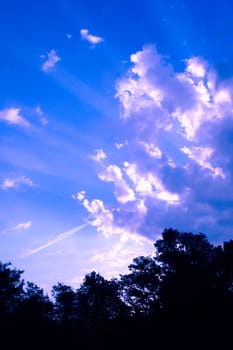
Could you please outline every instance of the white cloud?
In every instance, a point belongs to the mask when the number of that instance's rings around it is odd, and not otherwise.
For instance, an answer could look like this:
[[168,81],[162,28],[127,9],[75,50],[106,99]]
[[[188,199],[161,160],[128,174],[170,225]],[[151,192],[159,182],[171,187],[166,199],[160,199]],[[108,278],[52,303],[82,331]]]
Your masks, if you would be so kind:
[[73,36],[69,33],[66,34],[67,39],[71,39],[72,37]]
[[[233,200],[232,188],[233,184],[233,156],[231,152],[233,135],[233,105],[232,101],[233,87],[232,80],[221,82],[212,67],[200,57],[193,57],[184,61],[183,71],[176,72],[167,59],[160,55],[154,46],[147,46],[131,56],[131,68],[116,82],[116,96],[119,100],[121,113],[120,118],[121,127],[120,132],[114,139],[113,144],[120,152],[104,154],[109,164],[101,163],[101,170],[98,169],[98,178],[114,185],[112,193],[89,202],[85,197],[85,192],[81,196],[81,201],[88,212],[96,228],[107,237],[125,232],[130,235],[136,234],[151,237],[158,234],[166,227],[173,227],[183,230],[192,230],[202,232],[226,232],[232,224],[233,210],[228,206]],[[118,140],[127,140],[127,148],[124,142],[114,142]],[[119,246],[112,251],[113,256]],[[228,224],[223,226],[223,221]]]
[[167,190],[158,177],[150,172],[143,174],[139,174],[136,163],[131,163],[125,162],[125,171],[131,181],[133,182],[135,191],[140,195],[144,197],[148,197],[147,196],[156,198],[159,200],[164,201],[169,205],[179,204],[180,199],[178,193],[172,193]]
[[31,227],[32,223],[31,221],[26,221],[28,222],[23,222],[18,224],[15,226],[10,229],[14,231],[19,231],[27,229]]
[[222,168],[218,167],[213,167],[207,160],[211,157],[214,152],[214,151],[211,147],[195,146],[194,146],[190,148],[185,146],[180,149],[189,157],[189,158],[194,160],[195,161],[202,167],[206,169],[209,169],[212,173],[213,177],[219,176],[223,178],[224,180],[225,176],[225,175]]
[[73,199],[81,201],[85,199],[85,191],[81,191],[79,192],[75,195],[72,195],[72,197]]
[[124,147],[124,144],[122,143],[115,143],[115,145],[118,150]]
[[107,239],[110,235],[114,234],[115,229],[113,223],[113,215],[109,209],[105,208],[103,201],[96,199],[95,199],[90,202],[85,198],[83,201],[83,205],[92,216],[95,219],[92,221],[92,225],[96,227],[98,231],[102,232],[102,233]]
[[42,68],[43,71],[46,72],[50,71],[55,67],[56,63],[58,63],[61,59],[57,54],[55,50],[53,48],[51,51],[47,53],[47,60],[43,63]]
[[162,153],[160,149],[156,145],[152,143],[148,143],[143,141],[141,141],[141,143],[146,152],[153,158],[158,158],[159,160],[162,156]]
[[0,120],[4,121],[10,125],[18,125],[24,127],[29,127],[30,125],[30,124],[20,113],[20,108],[10,108],[0,111]]
[[205,77],[206,73],[206,68],[207,64],[199,57],[194,57],[187,60],[186,59],[186,63],[187,65],[186,70],[192,77],[203,78]]
[[113,182],[115,185],[115,192],[116,198],[119,202],[124,203],[135,200],[135,196],[134,192],[129,186],[124,179],[123,179],[121,170],[118,166],[114,165],[109,165],[103,172],[98,175],[101,180],[108,182]]
[[81,38],[86,40],[94,46],[97,44],[98,44],[104,41],[103,37],[97,36],[90,34],[88,29],[82,29],[80,30]]
[[95,264],[97,263],[104,264],[107,268],[111,277],[113,276],[115,270],[115,277],[119,276],[119,270],[122,273],[127,273],[129,265],[136,256],[145,255],[151,254],[153,250],[153,241],[144,237],[140,235],[132,234],[127,234],[121,233],[117,241],[110,250],[95,254],[91,259]]
[[204,123],[220,119],[227,113],[232,112],[231,101],[231,91],[225,87],[224,88],[217,84],[213,78],[214,74],[204,61],[200,58],[196,57],[186,60],[186,67],[184,71],[176,73],[173,68],[157,51],[155,47],[151,46],[145,46],[143,50],[131,55],[132,66],[125,77],[119,79],[116,85],[116,95],[119,99],[122,107],[122,118],[131,118],[135,117],[140,118],[138,125],[142,131],[150,128],[154,133],[162,129],[169,131],[174,130],[178,133],[182,133],[183,137],[191,141],[198,139],[198,132]]
[[106,159],[107,156],[106,155],[104,151],[102,150],[104,149],[96,149],[95,151],[95,155],[90,156],[90,158],[96,161],[96,162],[100,162],[105,159]]
[[[90,219],[89,223],[97,229],[105,238],[109,238],[113,235],[119,235],[130,238],[138,242],[141,240],[146,240],[145,236],[140,238],[140,237],[137,233],[137,228],[140,224],[142,219],[145,215],[147,210],[142,200],[136,200],[129,202],[125,203],[119,202],[124,205],[124,208],[118,209],[112,208],[107,208],[102,200],[96,199],[89,201],[84,195],[84,191],[80,195],[75,198],[79,199],[82,204],[86,209],[90,215]],[[121,220],[123,216],[128,216],[128,220]]]
[[29,177],[23,176],[19,176],[21,177],[9,178],[5,178],[2,183],[1,186],[2,189],[5,190],[12,188],[17,188],[21,186],[30,186],[30,187],[34,186],[33,182]]

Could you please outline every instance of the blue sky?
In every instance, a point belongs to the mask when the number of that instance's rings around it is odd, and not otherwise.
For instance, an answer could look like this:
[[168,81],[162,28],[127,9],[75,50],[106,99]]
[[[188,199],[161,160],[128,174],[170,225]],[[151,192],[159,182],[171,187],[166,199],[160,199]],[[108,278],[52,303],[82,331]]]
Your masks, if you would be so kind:
[[230,1],[128,1],[25,1],[10,0],[1,5],[0,20],[1,53],[0,58],[0,201],[1,205],[0,226],[0,260],[11,261],[15,267],[25,270],[24,277],[38,284],[47,291],[58,281],[77,287],[86,273],[95,270],[109,279],[127,271],[127,267],[134,257],[153,253],[153,243],[167,226],[180,230],[206,233],[211,242],[218,243],[232,238],[233,198],[233,158],[232,153],[233,127],[233,51],[232,6]]

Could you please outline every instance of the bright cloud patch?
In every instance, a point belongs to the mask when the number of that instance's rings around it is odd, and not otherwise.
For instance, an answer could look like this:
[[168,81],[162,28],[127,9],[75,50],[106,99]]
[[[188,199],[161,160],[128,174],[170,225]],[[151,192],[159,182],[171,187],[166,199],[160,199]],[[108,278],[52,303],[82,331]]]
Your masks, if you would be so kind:
[[[176,129],[176,133],[181,133],[187,140],[197,140],[199,130],[205,122],[221,119],[224,114],[231,111],[231,91],[216,84],[213,73],[206,63],[200,58],[193,58],[186,61],[187,66],[184,71],[176,73],[171,65],[165,61],[163,57],[159,55],[155,47],[151,46],[146,46],[143,50],[131,55],[132,67],[125,78],[119,80],[117,84],[117,95],[122,105],[122,118],[142,117],[142,112],[144,109],[144,115],[150,113],[147,118],[147,123],[142,121],[141,127],[151,126],[149,122],[154,121],[153,129],[163,129],[167,130]],[[220,103],[221,100],[227,103]]]
[[31,227],[32,223],[31,221],[26,221],[28,222],[24,222],[20,223],[13,227],[12,228],[13,231],[19,231],[27,229]]
[[162,154],[160,149],[152,143],[143,142],[143,140],[141,143],[147,153],[153,158],[161,158]]
[[101,149],[96,149],[95,151],[95,155],[90,156],[90,158],[96,161],[96,162],[100,162],[106,158],[107,157],[105,152]]
[[126,173],[132,182],[133,182],[136,192],[144,197],[151,196],[160,200],[167,202],[167,204],[175,204],[179,202],[179,195],[175,193],[171,193],[167,191],[165,187],[157,176],[151,173],[150,172],[143,175],[139,174],[137,170],[137,167],[135,163],[130,164],[127,162],[124,163]]
[[51,51],[47,53],[47,60],[43,63],[42,68],[42,69],[44,72],[48,72],[52,70],[55,66],[61,59],[57,54],[55,50],[53,48]]
[[[112,143],[121,158],[109,154],[102,156],[100,151],[96,153],[96,160],[105,159],[98,174],[100,180],[112,184],[112,201],[101,198],[89,201],[83,191],[78,198],[89,213],[93,225],[107,237],[115,233],[139,234],[149,237],[155,236],[166,227],[172,226],[182,230],[189,230],[206,232],[221,228],[221,222],[231,220],[233,210],[229,210],[228,202],[233,200],[232,190],[233,158],[231,153],[233,133],[233,107],[232,98],[233,88],[232,83],[219,81],[216,72],[201,57],[193,57],[184,61],[183,71],[176,72],[168,60],[158,53],[154,46],[146,46],[140,51],[131,55],[131,66],[124,76],[116,82],[116,96],[120,102],[122,131],[117,140],[127,140],[127,147],[122,143]],[[218,210],[218,199],[222,204]]]
[[135,195],[133,190],[131,189],[123,178],[122,173],[120,168],[115,165],[109,165],[105,170],[105,172],[99,174],[99,178],[104,181],[109,182],[113,182],[115,185],[115,194],[118,201],[119,202],[126,203],[126,202],[135,200]]
[[184,147],[180,149],[191,159],[195,160],[201,167],[208,169],[212,172],[213,176],[213,177],[218,176],[225,178],[225,176],[222,168],[218,167],[213,167],[208,160],[212,155],[214,151],[214,150],[208,147],[203,147],[201,146],[197,147],[193,146],[191,149],[185,146]]
[[0,111],[0,122],[1,120],[3,121],[10,125],[18,125],[24,127],[29,127],[30,125],[30,124],[20,113],[20,109],[18,108],[10,108],[8,109],[7,109]]
[[95,46],[95,45],[100,43],[104,41],[103,37],[97,36],[90,34],[88,29],[82,29],[80,30],[81,38],[86,40],[90,43]]
[[19,176],[21,177],[9,178],[5,178],[2,183],[1,186],[2,189],[5,190],[10,189],[17,188],[21,186],[28,186],[32,187],[33,186],[33,182],[29,177],[23,176]]

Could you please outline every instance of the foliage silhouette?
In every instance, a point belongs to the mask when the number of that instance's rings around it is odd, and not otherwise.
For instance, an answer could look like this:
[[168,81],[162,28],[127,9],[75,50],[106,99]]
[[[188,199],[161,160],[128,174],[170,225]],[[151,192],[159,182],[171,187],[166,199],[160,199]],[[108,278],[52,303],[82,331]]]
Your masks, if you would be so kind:
[[[195,234],[186,231],[182,233],[170,228],[163,231],[162,237],[154,243],[155,251],[153,256],[140,256],[135,258],[129,266],[129,273],[121,276],[117,279],[107,280],[97,272],[93,271],[85,276],[82,284],[76,290],[62,283],[57,283],[52,289],[53,300],[44,294],[43,290],[32,282],[25,282],[22,278],[23,271],[12,268],[10,263],[0,263],[0,333],[2,342],[7,341],[7,348],[12,348],[19,345],[22,334],[27,330],[36,340],[38,346],[44,347],[46,341],[46,347],[58,349],[68,347],[91,349],[98,347],[109,349],[113,342],[115,347],[128,347],[138,349],[151,346],[165,348],[172,346],[187,349],[202,347],[217,347],[225,348],[227,343],[231,340],[231,321],[233,313],[233,239],[218,246],[211,245],[203,233]],[[32,343],[24,344],[24,348],[31,348]]]
[[156,262],[153,258],[141,256],[134,259],[132,264],[129,265],[130,274],[124,275],[121,276],[121,284],[122,296],[126,303],[130,308],[132,315],[137,316],[141,315],[148,316],[154,313],[158,304],[158,293],[160,280],[161,270],[160,266]]

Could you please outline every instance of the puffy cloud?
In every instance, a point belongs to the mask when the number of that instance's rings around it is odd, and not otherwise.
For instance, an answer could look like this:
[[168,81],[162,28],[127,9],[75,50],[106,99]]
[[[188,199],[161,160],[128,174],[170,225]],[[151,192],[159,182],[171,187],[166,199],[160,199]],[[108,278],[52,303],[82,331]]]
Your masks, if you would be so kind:
[[[233,198],[232,190],[233,182],[233,155],[230,151],[233,145],[233,105],[232,101],[233,87],[232,81],[219,81],[216,72],[206,61],[199,57],[192,57],[183,61],[184,67],[177,73],[166,57],[159,54],[154,46],[146,46],[131,56],[131,67],[116,83],[116,95],[120,104],[121,135],[117,135],[117,140],[127,140],[127,145],[123,142],[113,143],[119,152],[108,154],[108,164],[101,163],[101,171],[97,170],[99,179],[114,184],[112,197],[100,198],[90,202],[83,198],[82,202],[99,231],[107,235],[125,232],[129,235],[135,234],[150,238],[155,237],[166,227],[175,227],[181,230],[201,231],[214,236],[219,232],[230,236],[231,232],[233,212],[232,208]],[[93,209],[98,207],[98,211]]]
[[115,186],[115,192],[116,198],[119,202],[124,203],[135,200],[135,195],[133,190],[131,189],[123,178],[121,169],[118,166],[114,165],[109,165],[105,170],[104,172],[100,173],[99,174],[99,178],[104,181],[109,182],[114,182]]
[[0,111],[0,120],[5,121],[7,124],[12,125],[18,125],[24,127],[29,127],[30,125],[30,124],[20,113],[20,108],[10,108]]
[[113,235],[120,235],[126,238],[126,237],[131,238],[140,242],[140,240],[147,240],[145,238],[138,236],[137,228],[139,227],[143,219],[146,214],[147,210],[144,204],[143,200],[137,199],[133,201],[127,202],[119,202],[122,206],[121,208],[107,207],[102,200],[96,199],[89,201],[86,197],[84,191],[80,191],[78,195],[72,198],[79,200],[90,215],[90,219],[89,223],[97,229],[105,238],[109,238]]
[[194,57],[187,60],[186,59],[186,63],[187,65],[186,70],[192,77],[203,78],[205,77],[206,73],[206,68],[207,64],[199,57]]
[[109,209],[105,208],[103,201],[96,199],[95,199],[90,202],[89,202],[87,198],[83,199],[83,205],[91,215],[94,219],[91,224],[96,227],[98,231],[102,232],[102,233],[105,237],[109,237],[111,235],[115,233],[115,228],[113,224],[113,215]]
[[125,171],[128,176],[133,183],[135,187],[135,191],[141,195],[146,197],[147,196],[151,196],[160,200],[164,201],[168,204],[178,204],[180,199],[178,194],[169,192],[162,183],[160,179],[155,175],[149,172],[143,175],[140,174],[137,169],[137,165],[134,163],[129,164],[128,162],[125,162]]
[[15,226],[10,229],[14,231],[19,231],[27,229],[31,227],[32,223],[31,221],[26,221],[28,222],[23,222],[18,224]]
[[12,188],[17,188],[21,186],[34,186],[33,182],[29,177],[23,176],[19,176],[21,177],[9,178],[5,178],[2,183],[1,186],[2,189],[5,190]]
[[216,120],[232,110],[231,101],[232,91],[215,83],[214,77],[215,75],[204,61],[200,58],[196,57],[186,60],[186,67],[184,71],[176,73],[171,65],[159,54],[154,46],[145,46],[143,50],[131,55],[131,61],[133,65],[128,72],[126,77],[118,80],[116,87],[117,91],[116,95],[120,100],[122,107],[122,118],[129,118],[135,117],[140,118],[138,125],[141,130],[151,128],[154,132],[163,129],[169,131],[174,130],[178,133],[182,133],[185,138],[189,140],[198,140],[198,134],[199,130],[206,122]]
[[94,46],[97,44],[98,44],[104,41],[103,37],[97,36],[90,34],[88,29],[81,29],[80,32],[81,38],[86,40]]
[[53,48],[51,51],[47,53],[47,60],[43,63],[42,68],[42,69],[44,72],[48,72],[52,70],[55,66],[61,59],[57,54],[55,50]]

